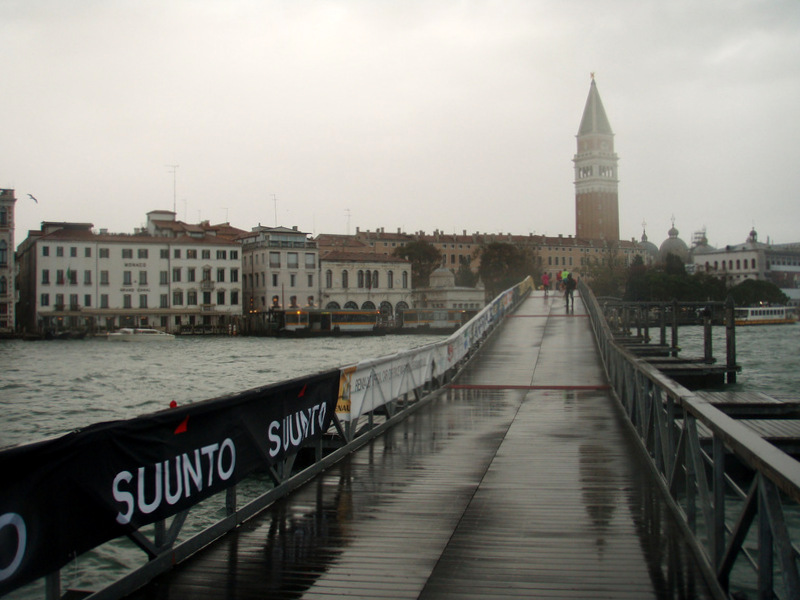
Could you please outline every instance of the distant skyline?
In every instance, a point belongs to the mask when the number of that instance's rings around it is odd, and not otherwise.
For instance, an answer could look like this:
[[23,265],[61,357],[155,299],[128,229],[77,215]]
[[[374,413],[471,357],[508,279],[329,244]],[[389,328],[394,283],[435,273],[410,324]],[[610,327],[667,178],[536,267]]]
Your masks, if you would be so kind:
[[562,235],[575,234],[574,143],[593,71],[612,128],[619,162],[620,238],[640,238],[644,221],[650,241],[660,245],[674,221],[686,243],[704,226],[711,245],[738,244],[754,226],[761,241],[800,242],[797,205],[800,176],[792,149],[800,133],[800,3],[795,0],[593,1],[422,2],[219,0],[124,1],[7,0],[0,4],[0,132],[0,187],[16,189],[16,245],[43,221],[78,221],[124,234],[144,224],[147,211],[176,209],[178,220],[226,222],[241,228],[278,224],[317,234],[371,229]]

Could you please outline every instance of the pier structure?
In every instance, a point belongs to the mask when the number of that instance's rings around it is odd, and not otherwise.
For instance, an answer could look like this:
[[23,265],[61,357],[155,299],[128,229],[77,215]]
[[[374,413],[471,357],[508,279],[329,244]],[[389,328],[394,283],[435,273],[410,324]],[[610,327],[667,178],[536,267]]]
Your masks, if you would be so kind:
[[[176,518],[155,523],[155,539],[131,536],[152,558],[141,569],[86,597],[96,598],[524,598],[657,598],[798,597],[797,548],[800,534],[794,525],[800,502],[800,467],[795,459],[768,442],[755,428],[720,409],[734,406],[744,418],[767,414],[734,393],[713,396],[686,389],[617,342],[590,290],[580,284],[574,308],[568,311],[557,294],[546,298],[528,288],[494,302],[481,315],[500,315],[495,326],[484,328],[473,350],[460,355],[451,340],[444,354],[423,354],[404,363],[367,362],[347,369],[351,394],[339,385],[337,413],[352,417],[332,422],[346,444],[327,454],[324,439],[310,445],[317,462],[298,469],[312,457],[299,455],[269,468],[276,486],[256,500],[240,506],[241,483],[224,493],[226,516],[200,537],[176,541]],[[414,391],[379,400],[378,385],[389,371],[409,373],[414,367],[429,372],[424,378],[413,378]],[[453,369],[429,368],[445,356],[458,358]],[[772,418],[793,417],[793,411],[768,406]],[[302,386],[303,393],[322,393],[328,374],[318,375],[319,391]],[[56,579],[51,577],[50,598],[60,597]],[[218,475],[229,475],[228,462],[220,460]],[[775,404],[760,396],[752,401],[764,406]],[[295,393],[291,381],[277,391]]]

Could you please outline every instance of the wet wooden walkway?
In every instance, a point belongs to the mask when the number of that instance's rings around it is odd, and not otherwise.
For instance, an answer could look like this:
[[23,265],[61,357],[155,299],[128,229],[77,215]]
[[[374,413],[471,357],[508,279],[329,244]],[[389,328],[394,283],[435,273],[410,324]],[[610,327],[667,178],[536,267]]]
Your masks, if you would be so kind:
[[192,599],[473,598],[641,599],[712,597],[653,484],[609,392],[579,297],[573,314],[567,314],[559,296],[528,298],[445,394],[287,498],[140,591],[134,598]]

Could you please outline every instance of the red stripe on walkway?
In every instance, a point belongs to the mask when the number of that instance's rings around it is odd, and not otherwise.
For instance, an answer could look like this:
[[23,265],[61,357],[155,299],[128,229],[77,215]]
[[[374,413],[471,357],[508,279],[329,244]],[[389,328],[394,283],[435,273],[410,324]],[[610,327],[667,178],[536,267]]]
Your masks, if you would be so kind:
[[606,384],[594,385],[515,385],[490,384],[452,384],[448,386],[450,389],[483,390],[500,390],[511,389],[534,390],[575,390],[579,391],[584,390],[594,391],[610,389],[610,385]]

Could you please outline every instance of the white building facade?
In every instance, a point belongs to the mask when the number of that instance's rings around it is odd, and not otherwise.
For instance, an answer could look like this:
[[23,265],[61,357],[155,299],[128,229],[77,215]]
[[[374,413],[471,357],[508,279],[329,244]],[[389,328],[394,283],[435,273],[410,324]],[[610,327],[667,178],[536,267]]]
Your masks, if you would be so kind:
[[19,324],[27,332],[92,331],[112,330],[122,327],[153,327],[176,333],[204,331],[225,332],[241,314],[241,245],[237,242],[199,231],[194,234],[151,235],[147,230],[132,235],[95,233],[91,223],[46,223],[40,231],[32,231],[18,250],[20,274]]
[[242,236],[244,308],[244,312],[254,315],[265,312],[272,308],[292,307],[316,305],[319,290],[318,273],[318,252],[316,243],[308,238],[308,234],[301,232],[294,228],[257,226],[249,233]]
[[369,309],[379,309],[383,320],[390,320],[396,317],[398,310],[409,308],[412,300],[411,277],[411,263],[402,258],[386,254],[374,254],[339,251],[331,251],[320,259],[321,286],[320,295],[322,308]]

